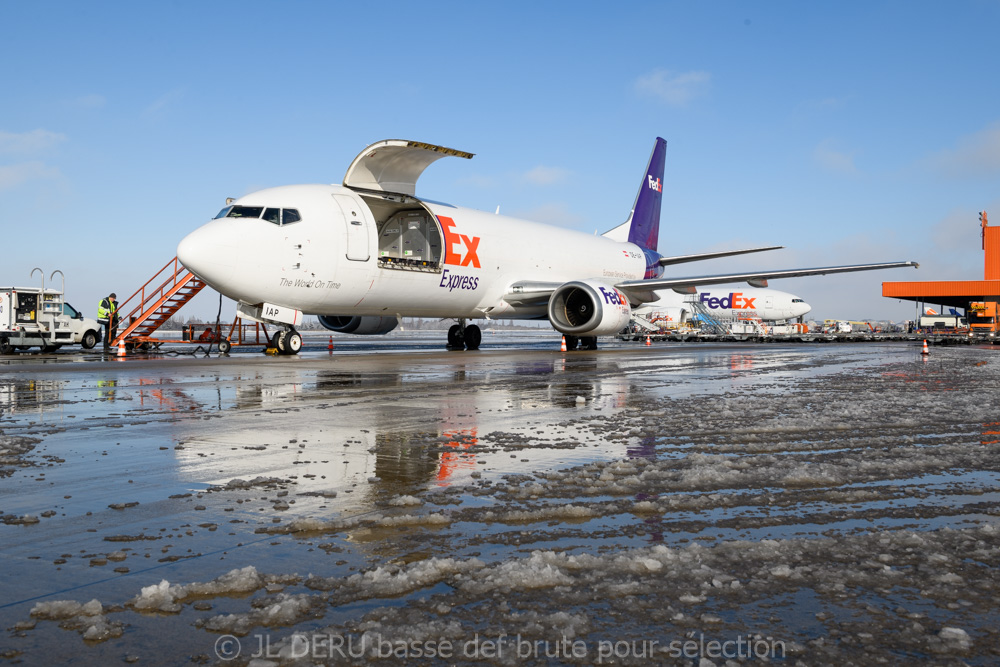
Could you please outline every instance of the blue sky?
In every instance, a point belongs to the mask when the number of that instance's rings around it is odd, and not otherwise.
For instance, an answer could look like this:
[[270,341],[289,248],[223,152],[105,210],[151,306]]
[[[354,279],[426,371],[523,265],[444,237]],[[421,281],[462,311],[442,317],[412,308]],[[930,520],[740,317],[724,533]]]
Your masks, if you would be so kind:
[[[33,285],[32,267],[65,272],[68,299],[93,316],[98,299],[110,290],[129,295],[175,253],[177,242],[234,197],[264,187],[303,182],[340,182],[350,161],[366,145],[384,138],[415,139],[477,153],[473,160],[445,159],[434,164],[417,183],[420,196],[589,231],[604,231],[626,218],[656,135],[669,140],[659,250],[666,255],[778,243],[788,249],[745,258],[674,267],[671,274],[688,275],[755,268],[788,268],[909,259],[921,262],[921,269],[778,281],[771,286],[799,294],[814,306],[812,317],[905,319],[915,306],[880,297],[882,280],[977,279],[983,277],[977,211],[988,210],[1000,222],[1000,89],[995,85],[1000,1],[956,2],[473,3],[199,2],[1,2],[0,209],[5,245],[2,282]],[[204,294],[186,314],[214,317],[218,298]]]

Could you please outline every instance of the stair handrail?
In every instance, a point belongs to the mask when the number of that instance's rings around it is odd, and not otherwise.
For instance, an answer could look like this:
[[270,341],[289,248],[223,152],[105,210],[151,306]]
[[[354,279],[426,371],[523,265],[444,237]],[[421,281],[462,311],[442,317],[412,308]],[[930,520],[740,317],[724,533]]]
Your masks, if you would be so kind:
[[[177,283],[178,276],[180,272],[177,267],[186,271],[188,270],[181,264],[176,256],[170,260],[151,278],[119,305],[119,313],[123,310],[129,302],[137,296],[141,295],[140,299],[137,305],[125,317],[130,318],[144,308],[147,301],[154,298],[158,299],[162,297],[164,291],[170,288],[172,285]],[[147,287],[161,276],[173,264],[172,271],[163,281],[158,287],[150,289],[147,296]]]
[[[151,304],[138,317],[132,318],[121,332],[117,334],[113,344],[116,345],[127,338],[137,329],[147,324],[153,314],[185,287],[192,284],[197,286],[196,292],[205,286],[195,275],[188,271],[183,277],[182,281],[177,281],[162,293],[154,301],[150,295]],[[135,312],[140,308],[135,308],[129,315]],[[167,283],[163,284],[160,289],[166,287]],[[158,328],[162,321],[153,328]]]

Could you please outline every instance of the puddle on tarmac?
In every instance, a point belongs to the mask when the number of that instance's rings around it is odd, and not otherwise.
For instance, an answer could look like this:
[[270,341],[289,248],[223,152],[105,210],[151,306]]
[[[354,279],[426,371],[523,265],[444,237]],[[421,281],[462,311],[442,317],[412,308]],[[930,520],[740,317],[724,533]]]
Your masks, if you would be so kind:
[[[1000,552],[997,510],[1000,493],[1000,369],[991,349],[942,349],[927,363],[906,346],[712,346],[701,344],[562,355],[540,350],[447,354],[432,353],[264,359],[240,356],[219,360],[49,366],[35,376],[25,364],[0,381],[0,510],[6,580],[0,618],[11,631],[0,645],[0,655],[29,664],[104,664],[132,656],[141,664],[174,664],[193,656],[222,661],[216,641],[228,633],[241,638],[242,651],[232,664],[246,664],[266,643],[268,660],[291,664],[307,649],[316,662],[338,662],[330,638],[362,643],[377,664],[379,642],[402,642],[385,664],[417,659],[412,646],[500,639],[494,649],[456,660],[492,663],[598,661],[604,648],[630,645],[617,664],[683,660],[670,650],[672,640],[757,638],[791,661],[959,659],[977,665],[995,661],[998,585],[991,573]],[[584,657],[553,654],[561,637],[580,641]],[[537,653],[517,656],[519,635]]]

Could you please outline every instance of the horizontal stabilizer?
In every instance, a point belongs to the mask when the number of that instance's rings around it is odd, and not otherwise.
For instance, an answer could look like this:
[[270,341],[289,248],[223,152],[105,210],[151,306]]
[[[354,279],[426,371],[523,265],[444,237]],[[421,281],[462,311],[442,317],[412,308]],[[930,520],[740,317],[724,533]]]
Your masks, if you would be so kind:
[[767,251],[784,248],[784,246],[758,247],[757,248],[694,254],[688,255],[669,257],[661,257],[658,261],[660,266],[664,266],[731,256],[752,253]]

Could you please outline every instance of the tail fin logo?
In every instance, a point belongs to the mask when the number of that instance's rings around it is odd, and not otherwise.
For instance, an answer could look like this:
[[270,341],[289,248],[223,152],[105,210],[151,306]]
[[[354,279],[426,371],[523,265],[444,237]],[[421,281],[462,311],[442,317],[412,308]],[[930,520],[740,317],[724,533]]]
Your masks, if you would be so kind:
[[649,188],[655,191],[662,193],[662,188],[663,186],[659,178],[654,179],[652,175],[647,175]]

